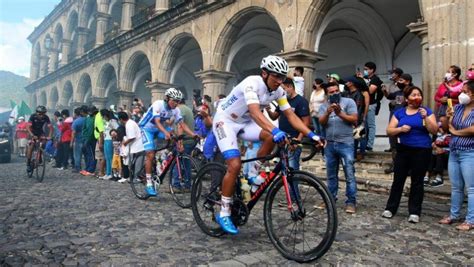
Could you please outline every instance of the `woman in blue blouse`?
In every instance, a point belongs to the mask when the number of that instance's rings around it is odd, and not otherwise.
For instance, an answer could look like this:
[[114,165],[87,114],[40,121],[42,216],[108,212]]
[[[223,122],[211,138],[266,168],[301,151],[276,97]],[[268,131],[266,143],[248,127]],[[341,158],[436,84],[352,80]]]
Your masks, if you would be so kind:
[[430,108],[421,106],[423,95],[421,89],[415,86],[411,86],[404,89],[403,93],[406,101],[406,106],[397,110],[392,117],[387,128],[387,135],[393,137],[398,137],[397,152],[394,164],[394,178],[385,210],[382,214],[383,217],[390,218],[397,212],[402,194],[405,182],[409,172],[411,172],[411,185],[408,204],[409,212],[408,222],[418,223],[422,205],[424,192],[423,177],[428,168],[431,155],[431,139],[430,134],[436,134],[438,128],[435,117]]
[[461,220],[461,216],[460,212],[464,198],[464,189],[466,186],[468,198],[467,214],[464,222],[456,227],[459,230],[468,231],[474,228],[474,81],[469,81],[463,86],[462,93],[458,96],[459,104],[454,107],[454,111],[448,110],[447,114],[450,119],[450,130],[452,137],[450,144],[450,153],[448,167],[449,175],[451,182],[451,204],[450,215],[439,221],[442,224],[451,224]]

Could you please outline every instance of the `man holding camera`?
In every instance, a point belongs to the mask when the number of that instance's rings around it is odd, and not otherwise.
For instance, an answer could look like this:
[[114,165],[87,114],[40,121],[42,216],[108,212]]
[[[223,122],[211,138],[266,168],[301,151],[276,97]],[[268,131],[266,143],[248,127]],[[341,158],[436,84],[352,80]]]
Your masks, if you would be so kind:
[[354,148],[353,127],[357,122],[358,116],[356,103],[351,98],[341,97],[338,83],[330,82],[326,90],[328,97],[328,101],[321,106],[319,112],[320,115],[319,120],[325,129],[326,133],[326,138],[327,144],[324,151],[325,155],[328,188],[335,199],[337,199],[339,162],[342,161],[343,168],[346,180],[346,207],[345,211],[348,213],[356,213],[356,197],[357,189],[354,164]]

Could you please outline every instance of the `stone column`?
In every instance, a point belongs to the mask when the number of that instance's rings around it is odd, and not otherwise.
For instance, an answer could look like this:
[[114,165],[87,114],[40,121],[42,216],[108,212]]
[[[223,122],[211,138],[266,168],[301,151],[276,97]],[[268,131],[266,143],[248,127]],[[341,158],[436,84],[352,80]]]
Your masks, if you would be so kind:
[[202,95],[207,95],[211,96],[213,102],[217,99],[219,94],[224,94],[227,81],[231,78],[235,76],[235,74],[230,72],[222,71],[211,69],[202,71],[196,72],[195,71],[195,75],[202,80],[203,87],[203,91]]
[[131,110],[130,109],[134,95],[136,95],[132,92],[126,91],[118,91],[114,93],[117,95],[118,103],[117,107],[119,107],[126,108],[127,110]]
[[57,49],[51,49],[49,50],[50,58],[48,72],[51,73],[55,71],[56,71],[58,63],[59,50]]
[[60,67],[68,64],[69,62],[69,56],[71,45],[71,40],[65,39],[63,39],[62,42],[62,56],[61,61],[59,65],[60,65]]
[[40,58],[40,77],[42,77],[48,74],[48,66],[49,58],[47,54],[42,54]]
[[84,47],[86,43],[87,39],[87,36],[89,32],[88,28],[78,27],[76,31],[78,36],[76,55],[76,58],[78,58],[84,54]]
[[299,49],[280,53],[278,55],[284,58],[288,62],[291,72],[294,68],[299,66],[304,68],[303,79],[304,77],[304,97],[309,100],[311,95],[313,80],[313,74],[315,70],[315,64],[319,61],[324,60],[327,56],[324,54],[304,49]]
[[110,15],[106,13],[98,12],[96,16],[97,16],[96,36],[96,40],[95,47],[96,47],[100,46],[104,44],[105,37],[105,33],[107,29],[108,22],[110,18]]
[[[70,107],[73,111],[76,107],[77,108],[81,106],[86,104],[85,103],[76,101],[72,101],[70,105],[71,105]],[[63,106],[65,106],[64,104]]]
[[145,85],[149,90],[150,88],[151,96],[151,101],[152,103],[157,100],[164,99],[165,97],[165,92],[168,88],[172,87],[176,87],[175,85],[171,84],[164,83],[158,82],[150,82]]
[[428,33],[428,26],[426,22],[422,20],[417,20],[419,21],[411,23],[407,26],[411,32],[417,35],[421,40],[422,64],[422,89],[425,93],[424,96],[424,100],[425,104],[431,107],[434,107],[434,96],[436,88],[431,86],[430,85],[429,60],[429,56]]
[[132,29],[132,17],[135,13],[135,4],[136,6],[135,0],[123,0],[122,5],[122,13],[121,28],[121,32],[127,31]]
[[168,10],[169,8],[169,0],[156,0],[155,3],[155,12],[156,14],[160,14]]
[[98,110],[106,108],[105,107],[108,99],[105,97],[99,97],[93,96],[95,97],[91,97],[91,101],[93,105],[97,107]]

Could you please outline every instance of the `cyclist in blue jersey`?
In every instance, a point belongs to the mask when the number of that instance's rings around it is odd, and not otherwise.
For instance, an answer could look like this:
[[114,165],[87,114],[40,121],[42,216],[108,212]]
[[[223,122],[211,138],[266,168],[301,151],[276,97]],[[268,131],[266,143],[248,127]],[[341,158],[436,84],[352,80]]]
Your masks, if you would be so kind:
[[174,88],[168,88],[165,93],[165,99],[155,101],[149,108],[143,116],[139,123],[142,133],[142,140],[146,154],[145,169],[147,184],[146,191],[149,196],[156,196],[157,194],[153,185],[151,177],[152,173],[152,164],[156,148],[154,139],[157,138],[167,140],[169,140],[171,136],[171,131],[164,125],[166,121],[174,121],[178,127],[177,127],[179,135],[183,131],[191,136],[195,136],[194,132],[185,124],[178,108],[176,108],[183,97],[182,92]]
[[[221,211],[216,216],[216,220],[224,231],[233,234],[239,233],[230,218],[231,212],[232,197],[234,193],[236,179],[241,169],[241,156],[238,147],[237,137],[247,141],[263,141],[256,156],[260,157],[270,154],[275,144],[286,140],[286,134],[274,125],[263,115],[262,109],[276,99],[280,109],[288,120],[293,128],[314,140],[323,145],[321,139],[310,130],[291,109],[284,89],[280,86],[287,76],[288,70],[288,64],[282,57],[270,55],[262,59],[260,66],[261,74],[249,76],[237,85],[226,98],[219,102],[213,122],[213,132],[216,138],[218,146],[227,163],[227,171],[223,179],[222,184]],[[260,184],[265,180],[258,175],[262,161],[255,161],[254,167],[249,172],[250,182],[255,185]]]

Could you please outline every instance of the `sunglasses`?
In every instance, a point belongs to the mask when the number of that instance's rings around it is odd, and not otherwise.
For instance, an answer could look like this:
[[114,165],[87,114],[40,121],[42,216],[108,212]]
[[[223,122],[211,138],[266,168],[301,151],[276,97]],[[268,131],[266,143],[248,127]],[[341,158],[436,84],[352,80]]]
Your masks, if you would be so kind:
[[284,75],[276,73],[270,72],[269,74],[275,79],[281,82],[282,82],[286,79],[286,75]]

